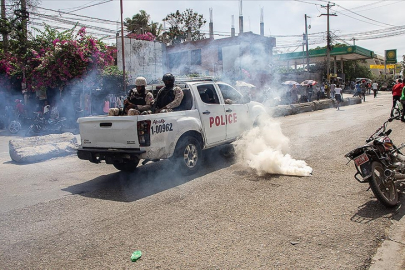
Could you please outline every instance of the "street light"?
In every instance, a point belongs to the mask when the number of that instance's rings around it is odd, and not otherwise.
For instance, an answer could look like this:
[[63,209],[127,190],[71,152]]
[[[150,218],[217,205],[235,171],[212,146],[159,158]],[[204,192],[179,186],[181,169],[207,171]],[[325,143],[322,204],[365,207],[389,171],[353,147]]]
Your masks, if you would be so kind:
[[[306,49],[307,65],[307,71],[309,74],[309,58],[308,41],[308,35],[307,28],[308,30],[307,22],[307,18],[311,18],[309,15],[308,17],[305,13],[305,35]],[[309,24],[309,28],[311,27]]]
[[123,22],[123,0],[120,0],[121,18],[121,39],[122,47],[121,45],[122,53],[122,57],[123,75],[123,88],[125,95],[126,93],[126,88],[125,71],[125,61],[124,44],[124,39]]

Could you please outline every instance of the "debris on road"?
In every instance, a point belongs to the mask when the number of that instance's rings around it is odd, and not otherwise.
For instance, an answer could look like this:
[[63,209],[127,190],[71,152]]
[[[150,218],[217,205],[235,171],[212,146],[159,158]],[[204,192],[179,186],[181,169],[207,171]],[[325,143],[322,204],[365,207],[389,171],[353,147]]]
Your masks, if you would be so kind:
[[139,250],[138,250],[134,252],[133,252],[131,256],[131,261],[134,262],[141,258],[142,254],[143,253]]
[[78,147],[77,139],[75,135],[71,133],[64,133],[62,134],[53,134],[41,136],[30,137],[18,139],[14,139],[9,141],[9,153],[12,160],[18,163],[29,163],[41,161],[56,157],[68,155],[76,152]]

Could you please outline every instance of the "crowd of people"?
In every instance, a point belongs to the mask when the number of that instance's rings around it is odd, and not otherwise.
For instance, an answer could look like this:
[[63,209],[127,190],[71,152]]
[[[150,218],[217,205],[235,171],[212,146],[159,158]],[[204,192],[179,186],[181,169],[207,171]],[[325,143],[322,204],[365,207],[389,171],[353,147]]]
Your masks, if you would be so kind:
[[367,80],[351,81],[346,84],[337,82],[339,81],[332,80],[330,83],[327,82],[304,85],[304,86],[293,84],[289,89],[286,94],[286,98],[287,104],[292,104],[306,102],[310,102],[314,100],[327,99],[331,99],[336,100],[336,106],[338,110],[341,102],[343,101],[343,90],[349,89],[353,91],[353,97],[358,96],[365,101],[365,96],[373,91],[374,98],[376,98],[379,89],[379,85],[376,81],[372,82],[371,80],[365,81]]
[[375,81],[374,82],[370,81],[367,81],[363,79],[364,80],[358,81],[354,84],[354,82],[351,83],[354,85],[353,88],[355,91],[353,97],[355,96],[359,96],[361,98],[365,101],[365,98],[366,94],[371,94],[371,91],[373,91],[373,95],[375,99],[377,96],[379,84]]
[[306,102],[310,102],[314,100],[327,99],[334,99],[338,102],[342,102],[342,92],[345,86],[333,81],[331,83],[325,82],[320,84],[318,83],[310,83],[306,85],[301,85],[293,84],[289,90],[287,91],[286,96],[287,104],[293,104]]

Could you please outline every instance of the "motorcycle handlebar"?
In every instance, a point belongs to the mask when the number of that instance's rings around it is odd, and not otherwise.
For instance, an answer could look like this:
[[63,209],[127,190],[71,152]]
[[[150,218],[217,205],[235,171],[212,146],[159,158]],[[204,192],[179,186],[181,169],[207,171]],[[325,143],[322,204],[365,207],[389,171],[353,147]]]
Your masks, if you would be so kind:
[[378,134],[378,136],[383,136],[384,134],[388,136],[391,132],[392,131],[391,129],[386,132],[387,123],[390,122],[391,122],[395,119],[400,119],[397,117],[391,117],[386,121],[384,122],[382,126],[375,131],[367,140],[366,138],[366,143],[368,143],[374,140],[376,134]]

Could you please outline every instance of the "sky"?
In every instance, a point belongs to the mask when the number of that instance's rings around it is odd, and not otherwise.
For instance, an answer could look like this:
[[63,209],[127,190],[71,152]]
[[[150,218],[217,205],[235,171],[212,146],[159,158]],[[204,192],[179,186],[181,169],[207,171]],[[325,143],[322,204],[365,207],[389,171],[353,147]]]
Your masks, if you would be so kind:
[[[182,12],[188,9],[203,15],[207,22],[201,29],[208,34],[210,18],[210,9],[212,9],[212,20],[214,27],[214,39],[230,36],[233,15],[235,31],[239,33],[239,16],[241,11],[244,22],[244,32],[250,31],[260,35],[260,19],[263,10],[264,35],[276,37],[276,44],[275,53],[302,51],[302,35],[305,31],[305,14],[309,17],[307,21],[308,40],[311,48],[326,46],[327,16],[327,9],[328,1],[314,0],[278,1],[230,0],[220,1],[185,0],[181,1],[169,0],[122,0],[123,19],[131,17],[143,9],[150,15],[151,21],[162,23],[162,19],[167,15],[178,10]],[[331,34],[334,42],[360,46],[382,56],[385,50],[397,49],[397,61],[402,61],[402,57],[405,53],[405,22],[404,18],[405,1],[364,1],[358,0],[344,1],[330,1],[330,11],[329,22]],[[44,21],[53,26],[71,28],[72,24],[61,23],[61,20],[69,20],[96,27],[102,32],[88,27],[88,32],[106,35],[108,30],[112,38],[104,40],[110,44],[115,44],[114,33],[120,30],[121,13],[120,0],[43,0],[35,14],[31,14],[30,20],[37,24]],[[52,16],[50,20],[43,15]],[[95,18],[102,19],[93,22]]]

